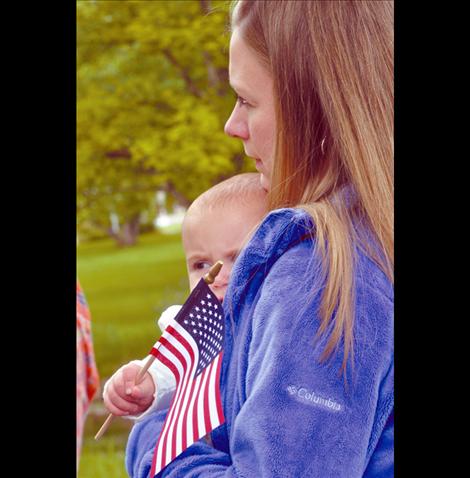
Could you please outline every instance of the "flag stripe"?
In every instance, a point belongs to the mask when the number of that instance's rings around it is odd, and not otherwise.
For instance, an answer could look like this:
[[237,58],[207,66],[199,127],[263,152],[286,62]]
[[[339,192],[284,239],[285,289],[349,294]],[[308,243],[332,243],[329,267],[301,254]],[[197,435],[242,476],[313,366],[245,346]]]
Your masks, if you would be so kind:
[[[168,325],[164,332],[166,332],[184,346],[193,360],[195,359],[194,354],[194,348],[197,350],[197,347],[191,347],[193,341],[192,337],[189,335],[185,329],[179,326],[180,325],[176,323],[172,325]],[[163,336],[162,335],[161,340]]]
[[174,420],[174,425],[175,433],[173,433],[172,452],[172,460],[182,451],[181,446],[182,445],[180,440],[177,440],[177,437],[180,437],[182,433],[183,422],[183,412],[187,406],[188,398],[188,390],[191,386],[193,382],[190,378],[194,375],[197,365],[197,361],[192,362],[192,368],[186,374],[184,378],[184,382],[182,386],[183,392],[182,394],[183,400],[181,400],[177,413]]
[[[169,333],[180,340],[184,340],[183,344],[190,353],[192,366],[185,369],[185,373],[181,385],[182,392],[179,402],[176,403],[175,408],[176,412],[171,420],[172,424],[167,433],[172,434],[171,459],[172,461],[182,451],[181,446],[181,441],[176,438],[181,435],[182,421],[183,417],[182,412],[187,405],[188,396],[187,395],[187,390],[190,386],[191,382],[190,378],[194,375],[198,360],[198,350],[191,336],[182,328],[177,323],[174,328],[170,326]],[[179,329],[179,332],[175,329]]]
[[197,427],[195,426],[194,419],[195,419],[194,414],[194,405],[199,392],[202,377],[200,373],[194,381],[194,387],[193,392],[191,396],[189,405],[186,411],[185,416],[187,432],[187,446],[192,443],[194,443],[194,431]]
[[[163,364],[167,365],[174,374],[177,386],[176,387],[176,391],[169,410],[173,411],[173,405],[177,399],[180,391],[178,387],[183,370],[183,365],[177,361],[173,361],[164,354],[167,353],[171,357],[171,353],[166,347],[162,346],[158,348],[157,357]],[[158,459],[159,461],[162,454],[162,450],[166,449],[167,435],[167,430],[171,421],[166,420],[165,424],[157,444],[158,453],[156,453],[154,457],[153,463],[154,465]]]
[[204,416],[204,406],[205,392],[208,375],[208,368],[206,368],[203,373],[201,391],[198,398],[197,407],[197,416],[198,434],[197,439],[202,436],[206,435],[206,430]]
[[[212,428],[215,423],[217,423],[218,419],[217,409],[216,402],[216,397],[212,394],[208,394],[209,410],[208,417],[210,421],[210,427]],[[218,367],[218,363],[220,358],[220,353],[216,358],[211,365],[211,370],[210,381],[208,389],[210,390],[214,389],[215,385],[216,376]]]
[[180,379],[180,371],[173,361],[166,356],[162,353],[165,349],[164,347],[159,347],[159,349],[155,351],[155,354],[153,354],[156,358],[157,359],[170,369],[173,374],[175,377],[176,384]]
[[192,380],[191,383],[191,387],[188,398],[188,406],[185,408],[183,416],[182,425],[182,438],[181,442],[182,450],[186,449],[187,445],[188,422],[189,423],[187,419],[188,415],[189,408],[191,405],[191,400],[193,400],[193,396],[196,382],[196,380]]
[[208,376],[204,393],[204,411],[203,415],[205,426],[205,434],[207,434],[211,429],[210,413],[209,406],[209,389],[212,367],[213,369],[214,361],[206,368],[205,372]]
[[[221,369],[223,358],[223,351],[221,351],[218,355],[217,359],[218,361],[217,365],[216,378],[216,385],[215,389],[219,391],[220,391],[220,379]],[[224,422],[225,418],[223,412],[220,393],[216,394],[216,404],[218,416],[218,423],[220,424]]]
[[198,426],[197,409],[198,399],[200,396],[200,391],[202,387],[203,377],[203,373],[198,376],[199,381],[196,396],[195,394],[195,399],[192,405],[191,411],[192,417],[192,424],[193,434],[192,441],[193,443],[198,440],[199,436],[198,433],[199,431]]

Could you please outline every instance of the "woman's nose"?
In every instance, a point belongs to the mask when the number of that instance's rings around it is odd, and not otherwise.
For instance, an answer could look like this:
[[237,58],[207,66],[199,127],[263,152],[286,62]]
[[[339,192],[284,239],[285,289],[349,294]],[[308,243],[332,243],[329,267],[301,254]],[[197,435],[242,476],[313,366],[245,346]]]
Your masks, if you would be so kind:
[[243,140],[247,140],[249,136],[248,129],[246,121],[243,117],[243,114],[237,104],[234,108],[231,114],[226,123],[224,128],[224,132],[229,136],[233,137],[237,137]]

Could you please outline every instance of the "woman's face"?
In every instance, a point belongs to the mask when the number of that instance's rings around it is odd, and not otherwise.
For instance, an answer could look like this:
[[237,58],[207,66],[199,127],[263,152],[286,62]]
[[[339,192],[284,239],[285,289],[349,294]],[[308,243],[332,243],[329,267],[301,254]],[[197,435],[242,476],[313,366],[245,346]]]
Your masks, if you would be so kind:
[[255,54],[244,41],[239,33],[239,29],[235,29],[231,37],[230,46],[229,76],[231,85],[238,97],[235,107],[225,126],[225,133],[230,136],[240,138],[243,142],[246,155],[255,160],[256,168],[261,174],[260,179],[264,190],[270,190],[271,172],[274,156],[276,133],[276,125],[272,77],[265,67],[260,63]]

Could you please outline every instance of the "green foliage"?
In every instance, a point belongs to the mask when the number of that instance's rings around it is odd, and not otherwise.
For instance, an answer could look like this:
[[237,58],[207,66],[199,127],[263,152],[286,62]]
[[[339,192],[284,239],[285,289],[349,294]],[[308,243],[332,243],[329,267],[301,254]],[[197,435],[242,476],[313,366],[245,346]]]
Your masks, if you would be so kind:
[[78,1],[77,6],[77,197],[79,233],[88,224],[106,230],[109,226],[109,213],[117,214],[122,225],[143,212],[151,210],[157,189],[167,190],[181,204],[188,205],[195,197],[215,183],[238,172],[250,169],[244,157],[241,143],[223,134],[223,126],[234,104],[234,96],[228,86],[228,37],[227,33],[228,5],[226,1],[173,0],[169,1]]

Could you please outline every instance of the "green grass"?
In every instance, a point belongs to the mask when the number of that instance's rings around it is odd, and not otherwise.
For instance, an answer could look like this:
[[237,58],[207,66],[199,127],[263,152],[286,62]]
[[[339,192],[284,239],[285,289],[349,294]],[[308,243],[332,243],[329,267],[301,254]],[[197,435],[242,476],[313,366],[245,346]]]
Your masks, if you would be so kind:
[[[96,361],[102,385],[117,368],[130,360],[144,358],[160,334],[155,320],[168,305],[184,303],[189,291],[184,256],[179,233],[167,234],[150,233],[140,236],[137,246],[119,249],[110,238],[81,244],[77,247],[77,273],[90,308],[92,319],[92,331]],[[93,438],[106,416],[94,413],[100,410],[102,401],[100,392],[95,401],[86,422],[78,478],[127,477],[124,465],[124,452],[131,422],[121,419],[115,419],[104,437],[97,443]]]
[[79,466],[78,478],[103,478],[107,477],[120,478],[129,478],[125,468],[125,449],[127,440],[131,425],[131,422],[123,419],[115,419],[106,433],[99,441],[95,441],[93,437],[106,417],[104,416],[90,414],[87,420],[84,433],[84,439]]
[[87,299],[92,317],[92,329],[96,359],[101,376],[108,377],[124,362],[132,359],[145,357],[159,335],[159,331],[155,320],[167,306],[184,301],[188,294],[188,284],[183,251],[179,234],[163,235],[152,233],[140,236],[138,245],[128,248],[117,248],[112,240],[107,239],[79,245],[77,251],[77,264],[78,276]]

